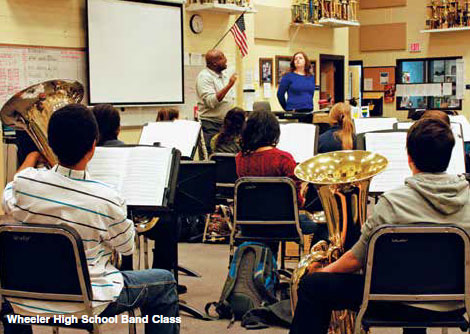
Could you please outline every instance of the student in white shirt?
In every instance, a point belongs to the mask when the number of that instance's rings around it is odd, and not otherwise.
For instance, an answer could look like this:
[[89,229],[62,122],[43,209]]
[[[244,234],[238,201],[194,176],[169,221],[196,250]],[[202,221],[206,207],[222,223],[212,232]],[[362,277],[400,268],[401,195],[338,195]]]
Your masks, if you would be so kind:
[[[146,325],[146,333],[159,333],[172,334],[179,333],[178,300],[175,280],[170,272],[158,269],[139,271],[119,271],[112,264],[110,260],[113,250],[125,255],[133,254],[135,232],[133,222],[127,218],[126,204],[120,195],[108,185],[91,179],[86,168],[94,153],[98,132],[97,124],[92,112],[83,105],[75,104],[61,108],[51,116],[48,129],[48,138],[49,144],[60,162],[49,170],[34,168],[41,155],[37,152],[30,153],[10,184],[4,190],[3,209],[18,222],[52,224],[63,223],[72,227],[77,231],[83,240],[93,293],[93,305],[101,316],[110,316],[121,313],[131,308],[141,307],[142,315],[149,315],[150,320],[155,314],[162,317],[175,318],[174,323],[156,323],[151,321]],[[13,309],[32,312],[68,314],[83,311],[75,304],[62,302],[58,303],[13,298],[9,301]],[[15,327],[4,323],[7,332],[16,332]]]

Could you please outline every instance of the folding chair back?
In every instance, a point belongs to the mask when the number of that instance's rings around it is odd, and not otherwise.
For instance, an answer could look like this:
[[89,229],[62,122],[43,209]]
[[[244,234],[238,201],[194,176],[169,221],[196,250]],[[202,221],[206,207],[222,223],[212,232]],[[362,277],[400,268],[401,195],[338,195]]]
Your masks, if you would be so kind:
[[432,312],[419,308],[411,310],[404,308],[404,304],[395,302],[464,302],[467,313],[470,305],[469,293],[470,283],[470,239],[464,230],[456,226],[440,224],[424,224],[390,225],[383,226],[374,231],[369,243],[363,300],[360,311],[356,320],[356,333],[360,333],[361,323],[367,330],[371,327],[459,327],[464,331],[468,326],[468,322],[463,318],[461,313]]
[[21,225],[6,225],[0,227],[0,281],[1,287],[0,294],[4,296],[17,296],[25,298],[35,298],[57,300],[81,301],[91,305],[89,302],[92,298],[92,293],[84,249],[78,233],[70,227],[63,225],[25,224]]

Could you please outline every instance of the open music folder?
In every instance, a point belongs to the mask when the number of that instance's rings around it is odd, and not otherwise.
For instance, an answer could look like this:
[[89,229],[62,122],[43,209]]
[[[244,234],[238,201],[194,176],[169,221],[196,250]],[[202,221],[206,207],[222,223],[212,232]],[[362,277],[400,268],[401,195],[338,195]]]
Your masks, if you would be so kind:
[[289,123],[285,124],[280,124],[280,139],[277,148],[291,153],[295,161],[299,163],[304,161],[312,157],[316,154],[318,139],[318,127],[312,124],[300,123]]
[[139,142],[140,145],[154,145],[154,143],[160,143],[160,146],[164,147],[175,148],[179,150],[182,156],[193,158],[195,152],[201,130],[201,126],[199,122],[187,120],[173,120],[175,121],[151,122],[144,125]]
[[108,184],[115,188],[121,195],[125,199],[128,206],[149,207],[166,207],[168,203],[168,193],[171,187],[172,174],[175,168],[175,157],[176,151],[171,148],[166,148],[147,146],[130,146],[126,147],[97,147],[94,156],[88,165],[88,169],[93,180],[97,180]]
[[[406,148],[406,141],[407,131],[391,131],[389,132],[373,132],[365,134],[365,150],[378,153],[384,156],[388,159],[388,165],[385,171],[379,174],[372,179],[370,186],[369,191],[373,193],[380,193],[388,191],[403,185],[406,178],[412,175],[411,171],[408,165],[408,158]],[[459,126],[453,126],[452,130],[454,134],[455,142],[449,166],[446,172],[450,174],[458,174],[465,173],[464,146]]]

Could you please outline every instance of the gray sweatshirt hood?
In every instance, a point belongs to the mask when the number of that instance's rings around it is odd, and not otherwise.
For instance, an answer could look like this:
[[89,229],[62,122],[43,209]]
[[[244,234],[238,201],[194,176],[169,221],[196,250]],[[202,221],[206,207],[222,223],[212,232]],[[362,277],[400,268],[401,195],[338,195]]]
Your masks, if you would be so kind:
[[440,173],[436,174],[432,173],[420,173],[405,179],[405,184],[417,192],[433,206],[438,211],[446,215],[454,214],[462,209],[464,205],[468,203],[469,199],[469,184],[463,176],[451,175],[444,173]]

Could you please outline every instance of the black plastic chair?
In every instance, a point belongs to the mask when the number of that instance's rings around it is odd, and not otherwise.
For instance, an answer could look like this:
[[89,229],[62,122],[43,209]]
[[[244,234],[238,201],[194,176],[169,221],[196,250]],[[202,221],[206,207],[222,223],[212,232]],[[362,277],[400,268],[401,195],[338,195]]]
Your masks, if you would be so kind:
[[[0,294],[7,299],[11,297],[49,301],[56,301],[83,304],[84,311],[80,313],[90,317],[94,316],[92,302],[93,296],[83,243],[78,233],[72,228],[63,224],[52,225],[40,224],[28,224],[18,225],[13,224],[0,226]],[[80,321],[66,327],[88,330],[92,333],[99,333],[98,324],[84,323]],[[51,321],[51,323],[40,324],[55,327],[54,332],[57,333],[59,327],[66,326]],[[135,334],[135,324],[129,324],[129,333]],[[47,314],[48,317],[54,314]],[[132,317],[133,312],[129,312]]]
[[[421,328],[436,327],[441,328],[456,327],[465,332],[469,327],[468,321],[463,317],[463,313],[469,311],[470,301],[469,297],[470,279],[469,263],[470,257],[470,239],[464,230],[456,226],[436,224],[415,224],[411,225],[389,225],[378,228],[371,237],[368,250],[364,292],[362,305],[356,320],[355,334],[360,333],[361,324],[366,331],[373,327]],[[437,312],[415,307],[410,307],[403,302],[417,303],[424,302],[441,302],[443,301],[460,301],[465,305],[464,309],[448,312]]]
[[[290,178],[284,177],[242,177],[236,183],[235,188],[234,211],[234,226],[230,240],[230,263],[233,258],[235,243],[247,241],[272,242],[281,242],[281,269],[285,268],[285,242],[292,241],[299,243],[299,259],[302,255],[303,249],[303,236],[299,222],[299,215],[297,201],[297,194],[294,182]],[[237,226],[240,226],[240,230],[236,233]]]

